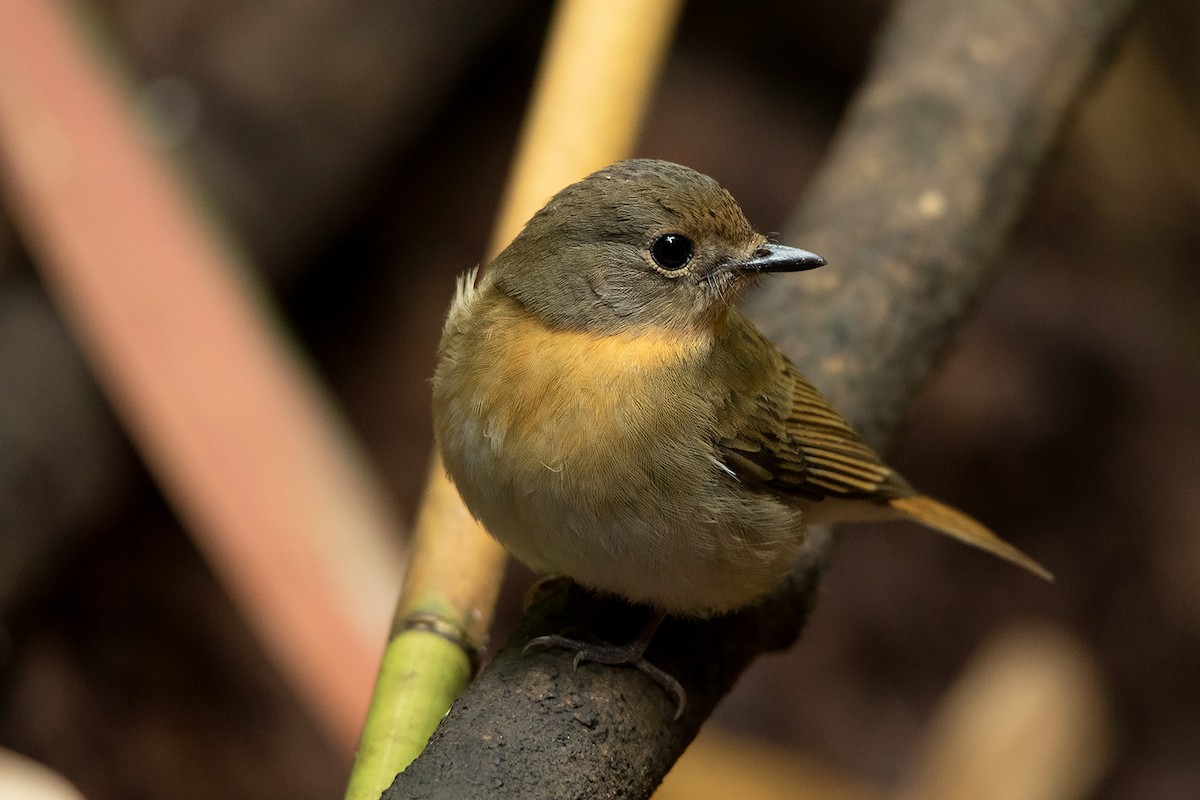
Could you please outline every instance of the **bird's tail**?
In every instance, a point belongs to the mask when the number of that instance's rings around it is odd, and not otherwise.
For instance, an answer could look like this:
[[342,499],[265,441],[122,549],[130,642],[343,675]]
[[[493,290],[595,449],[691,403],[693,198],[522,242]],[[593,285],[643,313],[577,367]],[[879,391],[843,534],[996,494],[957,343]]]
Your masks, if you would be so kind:
[[903,516],[967,544],[977,547],[1020,566],[1050,582],[1054,577],[1038,563],[1018,549],[1000,538],[983,525],[967,515],[949,506],[923,495],[915,495],[890,500],[889,505]]

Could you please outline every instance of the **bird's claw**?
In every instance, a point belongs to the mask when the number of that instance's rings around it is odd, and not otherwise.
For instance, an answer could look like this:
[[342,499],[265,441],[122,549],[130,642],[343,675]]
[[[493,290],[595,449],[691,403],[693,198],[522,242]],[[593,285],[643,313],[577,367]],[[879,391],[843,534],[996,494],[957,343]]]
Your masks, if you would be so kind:
[[686,707],[686,692],[678,680],[646,659],[639,648],[628,645],[616,645],[587,642],[552,634],[532,638],[523,649],[523,654],[536,647],[555,648],[576,651],[572,663],[573,669],[577,669],[580,664],[590,662],[611,666],[629,666],[639,670],[654,682],[665,692],[674,698],[676,705],[674,720],[680,719]]

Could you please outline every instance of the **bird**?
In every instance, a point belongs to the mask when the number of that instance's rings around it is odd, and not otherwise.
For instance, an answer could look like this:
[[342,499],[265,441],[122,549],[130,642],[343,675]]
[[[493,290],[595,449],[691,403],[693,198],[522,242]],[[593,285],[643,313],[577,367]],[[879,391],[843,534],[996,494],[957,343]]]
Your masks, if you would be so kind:
[[647,629],[626,646],[600,645],[559,636],[540,637],[531,644],[574,649],[580,660],[637,666],[675,695],[682,712],[683,689],[642,654],[659,621],[668,615],[705,617],[742,608],[774,590],[798,561],[812,524],[908,519],[1050,578],[1042,566],[968,515],[920,493],[880,458],[735,303],[766,274],[806,271],[827,265],[822,257],[756,233],[735,199],[712,178],[677,163],[633,158],[607,166],[557,192],[485,269],[460,276],[442,333],[433,381],[434,430],[442,461],[468,510],[518,559],[543,574],[568,577],[583,586],[653,608]]

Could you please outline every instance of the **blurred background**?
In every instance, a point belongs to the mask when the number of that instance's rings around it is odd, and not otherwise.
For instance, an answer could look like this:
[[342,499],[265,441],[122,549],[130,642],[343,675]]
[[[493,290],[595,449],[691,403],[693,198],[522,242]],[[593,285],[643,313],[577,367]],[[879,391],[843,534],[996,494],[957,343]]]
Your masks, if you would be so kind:
[[[892,461],[915,485],[976,515],[1056,573],[1047,586],[1000,562],[906,526],[846,530],[810,624],[796,648],[756,663],[709,724],[770,756],[748,763],[760,771],[808,764],[826,780],[893,791],[911,777],[966,670],[1007,641],[1014,653],[1051,640],[1074,679],[1041,701],[1047,712],[1081,713],[1080,735],[1068,743],[1089,766],[1079,795],[1113,800],[1200,797],[1200,274],[1200,7],[1185,0],[1150,0],[1065,135],[971,323],[913,406]],[[398,518],[412,519],[431,447],[428,380],[454,277],[481,259],[551,11],[542,0],[431,3],[229,0],[91,0],[88,24],[126,71],[138,105],[192,188],[259,265],[292,328],[368,450]],[[58,770],[91,798],[320,798],[341,796],[351,758],[293,693],[162,497],[113,415],[13,223],[0,215],[0,744]],[[688,4],[635,154],[683,162],[722,181],[760,231],[782,230],[864,68],[887,2],[803,3]],[[496,637],[511,623],[530,575],[510,569]]]

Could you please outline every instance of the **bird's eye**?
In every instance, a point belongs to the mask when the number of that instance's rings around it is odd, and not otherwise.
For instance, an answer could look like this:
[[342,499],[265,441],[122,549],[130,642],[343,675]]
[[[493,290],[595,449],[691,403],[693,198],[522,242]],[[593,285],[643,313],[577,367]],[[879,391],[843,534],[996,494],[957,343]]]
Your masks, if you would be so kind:
[[693,242],[682,234],[668,233],[658,237],[651,245],[650,252],[655,262],[665,270],[679,270],[689,262],[693,254]]

